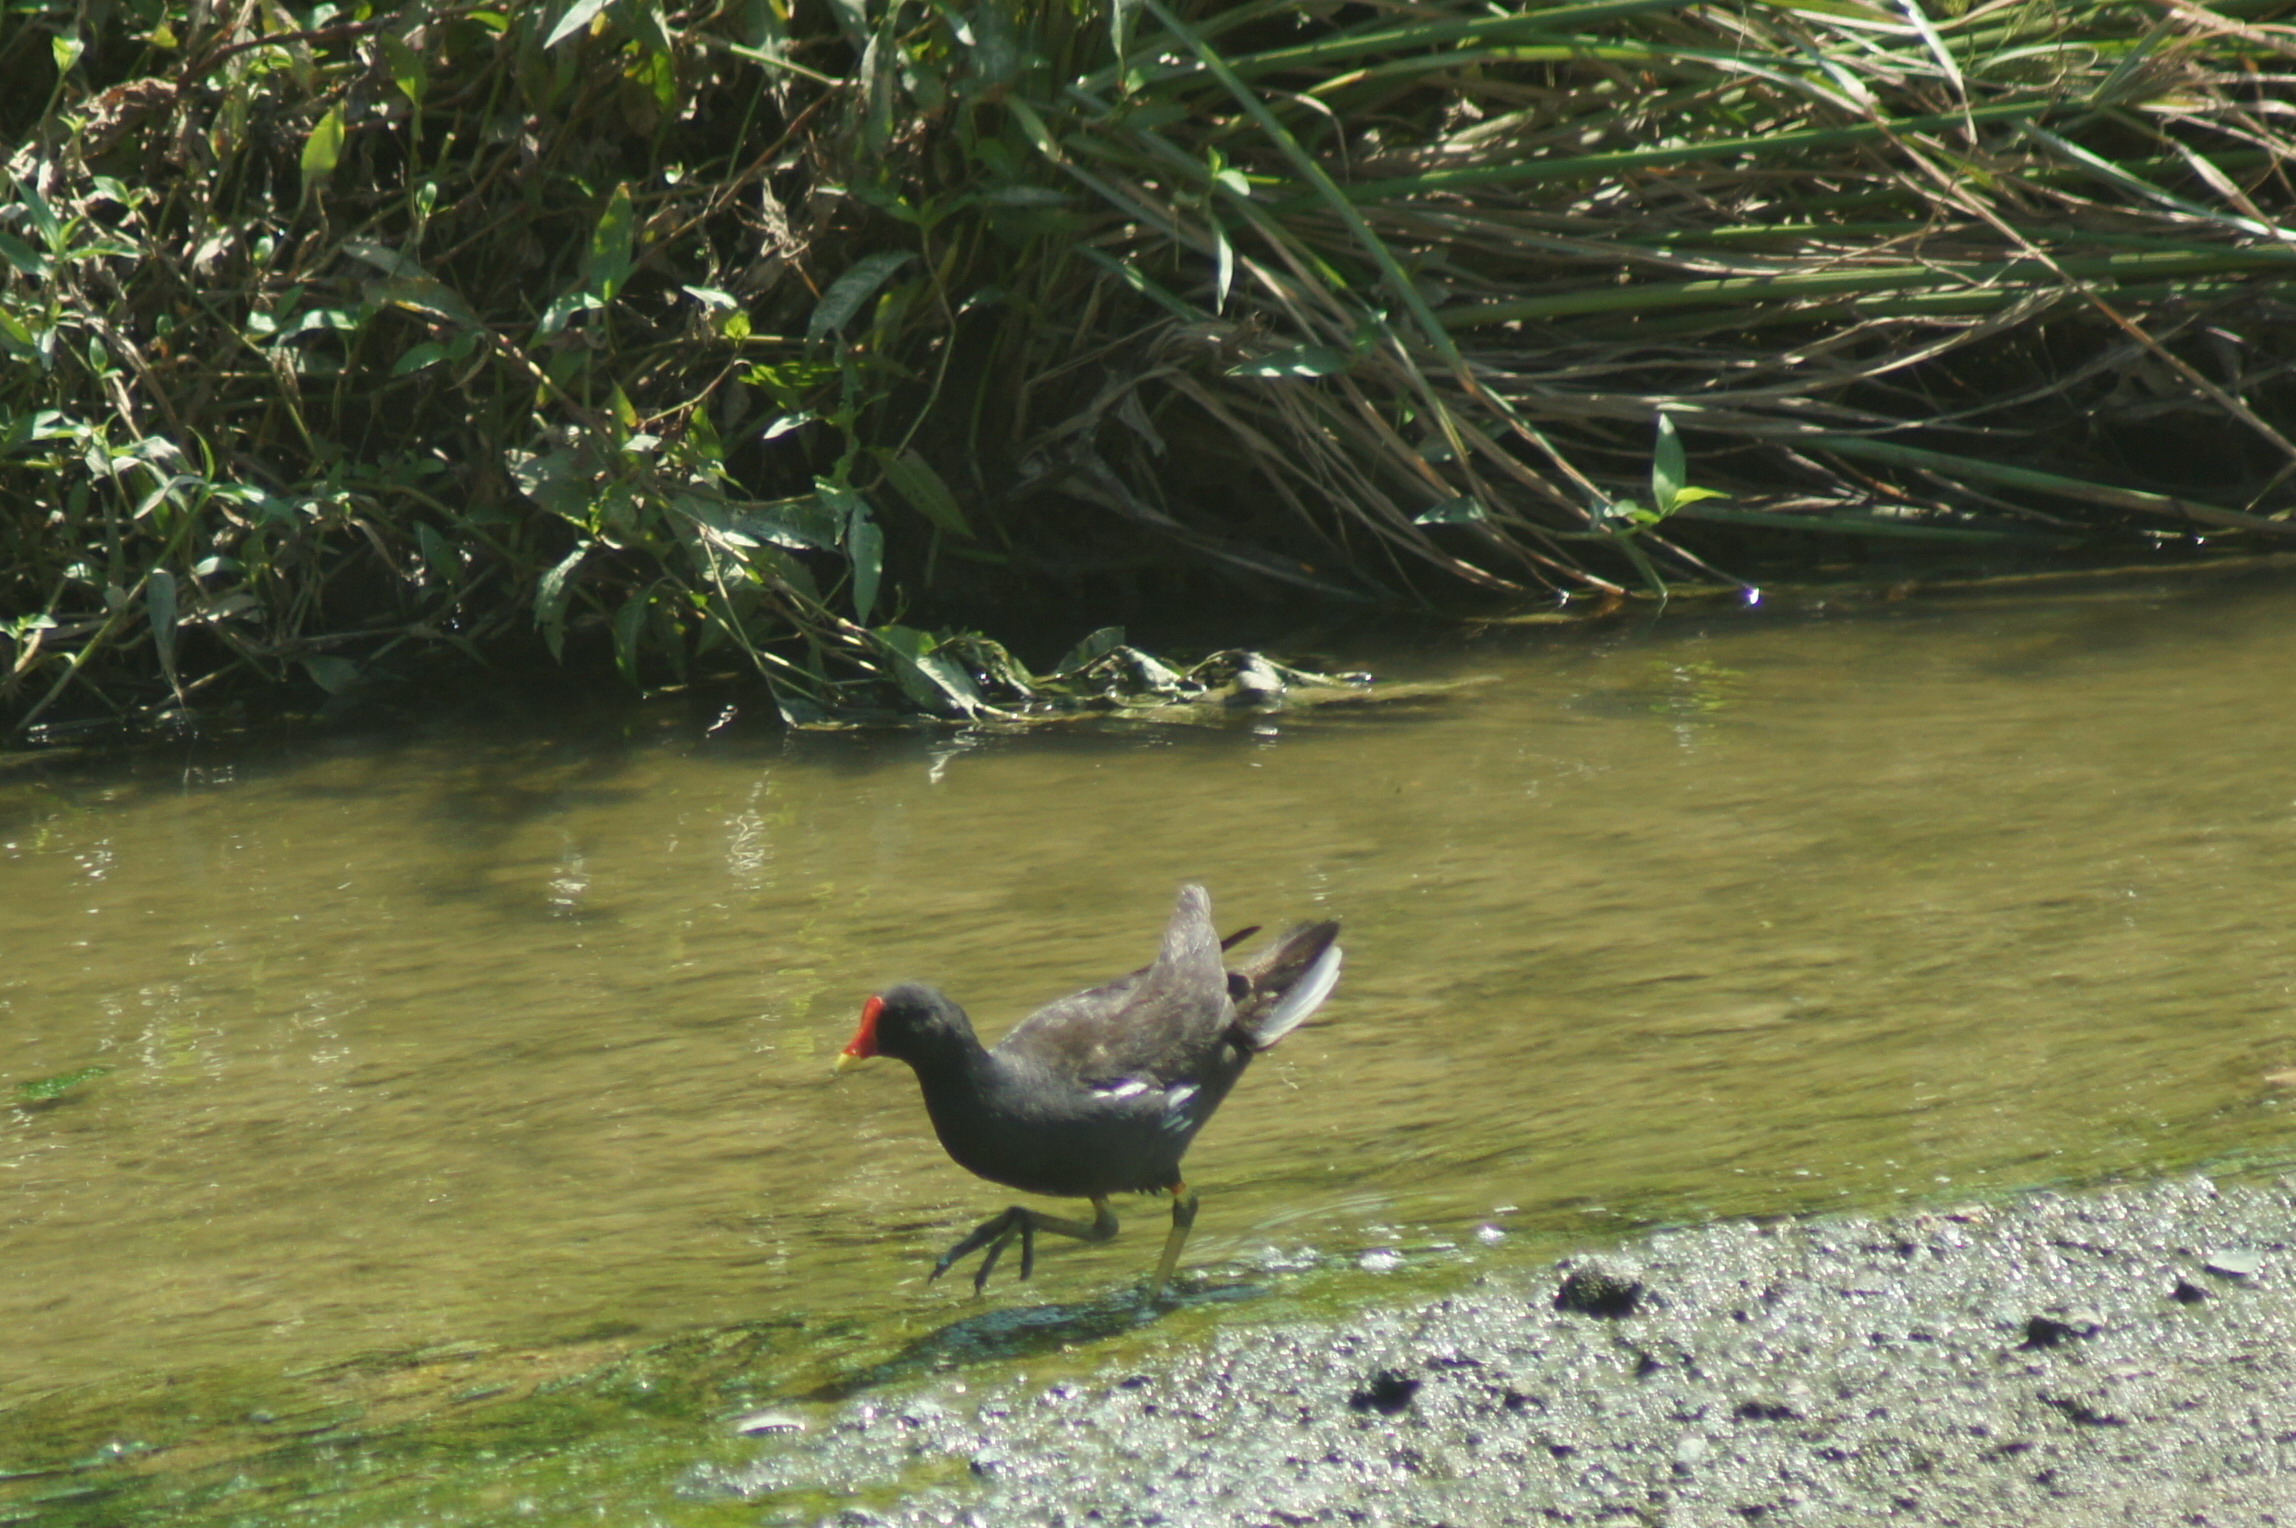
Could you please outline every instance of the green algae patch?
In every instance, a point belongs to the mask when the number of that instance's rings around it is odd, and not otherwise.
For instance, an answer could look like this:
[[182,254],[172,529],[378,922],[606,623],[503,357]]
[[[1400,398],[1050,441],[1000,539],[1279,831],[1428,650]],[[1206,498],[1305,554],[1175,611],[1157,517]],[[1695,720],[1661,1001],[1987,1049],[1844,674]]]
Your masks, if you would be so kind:
[[724,1503],[677,1501],[677,1478],[719,1450],[738,1456],[741,1440],[722,1420],[758,1357],[790,1339],[791,1325],[764,1323],[692,1335],[633,1353],[617,1354],[597,1343],[520,1351],[479,1346],[369,1357],[287,1375],[238,1370],[93,1385],[50,1394],[0,1415],[0,1522],[71,1525],[276,1523],[285,1512],[314,1523],[415,1522],[450,1524],[591,1516],[601,1502],[643,1503],[650,1520],[702,1524],[729,1520]]
[[372,1355],[285,1373],[247,1367],[130,1378],[56,1391],[0,1413],[0,1522],[73,1528],[317,1524],[597,1521],[601,1509],[631,1521],[683,1525],[814,1519],[848,1506],[881,1510],[923,1498],[961,1502],[981,1488],[976,1460],[927,1449],[890,1469],[845,1458],[834,1437],[813,1440],[808,1470],[778,1480],[767,1435],[829,1432],[849,1402],[894,1404],[941,1385],[987,1389],[1166,1366],[1206,1347],[1228,1324],[1343,1316],[1373,1300],[1427,1296],[1469,1268],[1446,1243],[1410,1258],[1412,1278],[1364,1279],[1351,1259],[1306,1257],[1281,1269],[1197,1274],[1170,1301],[1148,1302],[1134,1286],[1079,1302],[951,1308],[887,1303],[876,1312],[787,1318],[694,1332],[632,1350],[608,1338],[526,1349],[472,1343]]
[[93,1065],[37,1079],[21,1081],[14,1085],[13,1094],[18,1104],[52,1103],[85,1084],[109,1074],[114,1068],[104,1065]]

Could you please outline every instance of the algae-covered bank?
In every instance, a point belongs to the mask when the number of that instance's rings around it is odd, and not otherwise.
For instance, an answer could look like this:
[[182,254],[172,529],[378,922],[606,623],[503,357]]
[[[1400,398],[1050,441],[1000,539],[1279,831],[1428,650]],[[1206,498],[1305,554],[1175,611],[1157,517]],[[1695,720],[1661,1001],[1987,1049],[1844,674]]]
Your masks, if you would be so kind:
[[[2291,1161],[2296,753],[2296,631],[2284,576],[2270,572],[2024,590],[1851,592],[1680,613],[1655,626],[1490,628],[1472,639],[1353,638],[1326,662],[1429,686],[1411,706],[1272,709],[1028,731],[807,734],[691,699],[347,719],[324,735],[184,736],[121,754],[17,756],[0,787],[0,1517],[46,1525],[802,1521],[1161,1513],[1174,1524],[1332,1514],[1475,1523],[1550,1511],[1702,1525],[1744,1508],[1831,1524],[1868,1507],[1981,1522],[2199,1493],[2226,1511],[2275,1485],[2281,1189],[2254,1187]],[[926,1282],[932,1258],[1009,1199],[946,1161],[904,1072],[831,1073],[867,995],[910,977],[939,984],[991,1035],[1050,997],[1145,963],[1180,884],[1208,885],[1222,921],[1342,919],[1346,974],[1318,1016],[1254,1066],[1187,1160],[1203,1205],[1169,1309],[1138,1297],[1162,1239],[1160,1205],[1120,1198],[1114,1243],[1043,1247],[1029,1283]],[[2253,1355],[2184,1395],[2180,1354]],[[1590,1258],[1617,1277],[1552,1303]],[[2025,1196],[2110,1181],[2140,1186],[2054,1202]]]
[[[329,1374],[333,1404],[211,1417],[157,1444],[124,1432],[93,1458],[0,1476],[0,1521],[63,1524],[642,1522],[669,1524],[1425,1525],[1847,1523],[1872,1520],[1978,1528],[2285,1523],[2296,1506],[2296,1284],[2290,1266],[2296,1184],[2226,1186],[2194,1176],[2171,1183],[1872,1218],[1722,1224],[1661,1234],[1549,1266],[1490,1270],[1443,1299],[1369,1304],[1358,1273],[1345,1316],[1283,1319],[1303,1285],[1349,1282],[1276,1266],[1153,1306],[1135,1295],[960,1319],[893,1361],[826,1387],[773,1387],[776,1351],[793,1333],[753,1327],[700,1334],[580,1373],[533,1374],[534,1354],[428,1353]],[[210,1382],[179,1397],[227,1407],[247,1401]]]

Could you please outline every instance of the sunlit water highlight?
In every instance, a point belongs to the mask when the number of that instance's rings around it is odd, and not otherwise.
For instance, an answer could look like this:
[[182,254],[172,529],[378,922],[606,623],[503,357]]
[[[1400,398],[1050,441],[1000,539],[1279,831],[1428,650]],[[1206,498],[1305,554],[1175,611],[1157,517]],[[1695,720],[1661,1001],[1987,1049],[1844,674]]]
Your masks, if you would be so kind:
[[[2274,1075],[2295,1067],[2296,621],[2286,586],[2214,582],[2101,593],[1722,615],[1347,656],[1404,677],[1493,676],[1429,708],[1120,733],[807,737],[703,725],[674,705],[569,721],[442,726],[283,747],[194,743],[114,764],[17,766],[0,781],[0,1087],[101,1063],[115,1069],[49,1103],[0,1105],[0,1406],[63,1383],[227,1361],[292,1367],[389,1347],[653,1335],[804,1310],[964,1309],[969,1288],[923,1285],[928,1256],[1009,1198],[945,1162],[902,1068],[833,1080],[828,1065],[870,989],[905,976],[938,982],[992,1035],[1040,1001],[1146,960],[1178,882],[1207,881],[1224,926],[1341,916],[1350,966],[1326,1016],[1255,1068],[1190,1158],[1205,1205],[1190,1260],[1201,1267],[1319,1252],[1388,1268],[1381,1249],[1527,1247],[1653,1221],[1963,1195],[2288,1148]],[[1141,1276],[1161,1239],[1162,1207],[1137,1201],[1113,1247],[1051,1246],[1032,1287],[995,1300],[1084,1299]]]

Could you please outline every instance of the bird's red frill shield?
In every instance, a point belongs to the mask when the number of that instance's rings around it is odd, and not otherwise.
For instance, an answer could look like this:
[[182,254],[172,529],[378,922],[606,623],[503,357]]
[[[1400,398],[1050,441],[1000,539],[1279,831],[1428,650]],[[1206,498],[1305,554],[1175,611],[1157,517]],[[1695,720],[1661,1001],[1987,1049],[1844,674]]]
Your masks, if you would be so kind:
[[853,1038],[840,1054],[836,1069],[842,1070],[879,1054],[876,1039],[876,1027],[884,1006],[883,998],[873,995],[864,1003],[859,1026]]

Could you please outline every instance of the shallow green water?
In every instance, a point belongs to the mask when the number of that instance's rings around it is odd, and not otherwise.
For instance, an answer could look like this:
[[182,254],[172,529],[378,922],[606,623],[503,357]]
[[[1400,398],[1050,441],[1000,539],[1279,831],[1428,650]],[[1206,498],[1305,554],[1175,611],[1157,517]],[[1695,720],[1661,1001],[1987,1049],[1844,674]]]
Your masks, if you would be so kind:
[[[459,1343],[560,1354],[471,1381],[523,1385],[687,1332],[771,1330],[772,1374],[818,1376],[978,1314],[965,1283],[923,1284],[928,1257],[1008,1197],[945,1162],[901,1068],[829,1075],[866,993],[903,976],[937,981],[992,1035],[1040,1001],[1146,960],[1179,881],[1207,881],[1224,925],[1343,917],[1349,972],[1324,1018],[1255,1068],[1189,1160],[1205,1205],[1189,1258],[1218,1288],[1325,1257],[1317,1288],[1335,1300],[1403,1293],[1445,1261],[1483,1266],[1655,1220],[1857,1206],[2290,1152],[2274,1074],[2295,1069],[2296,587],[2223,578],[2050,596],[1937,598],[1683,616],[1654,627],[1515,632],[1415,650],[1361,643],[1344,657],[1398,677],[1490,679],[1435,706],[1186,729],[1023,736],[790,737],[670,706],[415,727],[284,747],[194,742],[107,764],[21,764],[0,777],[0,1088],[100,1064],[111,1072],[0,1116],[1,1468],[43,1461],[71,1386],[143,1392],[138,1427],[160,1430],[168,1378],[231,1371],[234,1385],[427,1348],[440,1405]],[[1142,1275],[1161,1241],[1161,1206],[1141,1200],[1113,1247],[1053,1247],[1030,1287],[992,1289],[993,1307],[1101,1299]],[[755,1371],[711,1405],[756,1399]],[[1216,1300],[1174,1330],[1217,1324]]]

